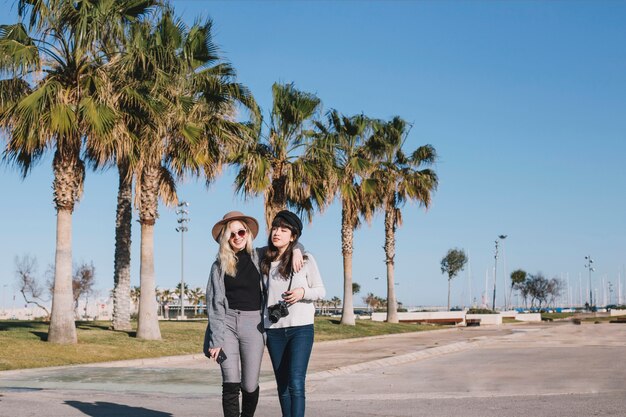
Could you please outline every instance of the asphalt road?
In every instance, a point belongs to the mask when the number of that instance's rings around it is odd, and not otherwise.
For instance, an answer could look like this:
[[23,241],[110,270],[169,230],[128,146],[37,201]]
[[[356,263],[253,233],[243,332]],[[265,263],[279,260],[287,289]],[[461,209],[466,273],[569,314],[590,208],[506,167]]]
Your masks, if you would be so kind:
[[[546,325],[506,325],[495,327],[466,328],[352,341],[318,343],[314,349],[307,386],[307,415],[323,417],[338,416],[374,416],[555,417],[626,416],[626,324],[585,324],[555,323]],[[216,368],[199,356],[38,370],[0,372],[0,416],[13,417],[38,416],[55,417],[181,417],[220,416],[219,375]],[[280,415],[268,361],[264,361],[258,417]]]

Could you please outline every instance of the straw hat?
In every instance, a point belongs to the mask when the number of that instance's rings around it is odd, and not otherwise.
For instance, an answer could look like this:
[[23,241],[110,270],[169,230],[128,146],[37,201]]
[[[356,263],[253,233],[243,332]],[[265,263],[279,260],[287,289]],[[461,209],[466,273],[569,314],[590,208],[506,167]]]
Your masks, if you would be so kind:
[[232,211],[225,214],[222,219],[215,224],[212,229],[212,235],[215,241],[219,242],[219,238],[224,225],[231,221],[239,220],[245,223],[249,229],[254,239],[258,233],[259,227],[257,220],[238,211]]

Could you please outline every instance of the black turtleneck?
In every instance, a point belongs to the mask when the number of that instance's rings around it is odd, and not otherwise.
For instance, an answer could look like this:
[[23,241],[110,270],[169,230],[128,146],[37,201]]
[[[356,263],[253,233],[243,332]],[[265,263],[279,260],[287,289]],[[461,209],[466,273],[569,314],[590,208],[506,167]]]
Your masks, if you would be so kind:
[[261,309],[261,298],[260,275],[253,263],[250,255],[245,249],[236,254],[237,258],[237,271],[235,277],[226,274],[224,275],[226,295],[230,309],[246,311],[255,311]]

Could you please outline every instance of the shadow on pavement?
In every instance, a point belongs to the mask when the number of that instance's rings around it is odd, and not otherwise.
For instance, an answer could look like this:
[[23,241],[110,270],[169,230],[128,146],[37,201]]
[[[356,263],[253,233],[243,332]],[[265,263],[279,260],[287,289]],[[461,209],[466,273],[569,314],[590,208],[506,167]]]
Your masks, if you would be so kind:
[[108,402],[97,402],[91,403],[76,401],[65,401],[65,404],[69,405],[79,410],[88,416],[95,417],[123,416],[126,417],[174,417],[171,413],[153,410],[141,407],[135,407]]

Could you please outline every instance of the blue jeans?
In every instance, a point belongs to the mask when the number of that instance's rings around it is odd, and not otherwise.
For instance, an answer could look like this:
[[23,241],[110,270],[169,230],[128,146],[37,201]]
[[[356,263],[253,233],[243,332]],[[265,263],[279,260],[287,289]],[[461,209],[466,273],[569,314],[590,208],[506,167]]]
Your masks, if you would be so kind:
[[309,325],[272,329],[266,329],[268,350],[275,375],[279,399],[283,417],[303,417],[305,412],[305,381],[308,364],[313,345],[314,331],[313,323]]

